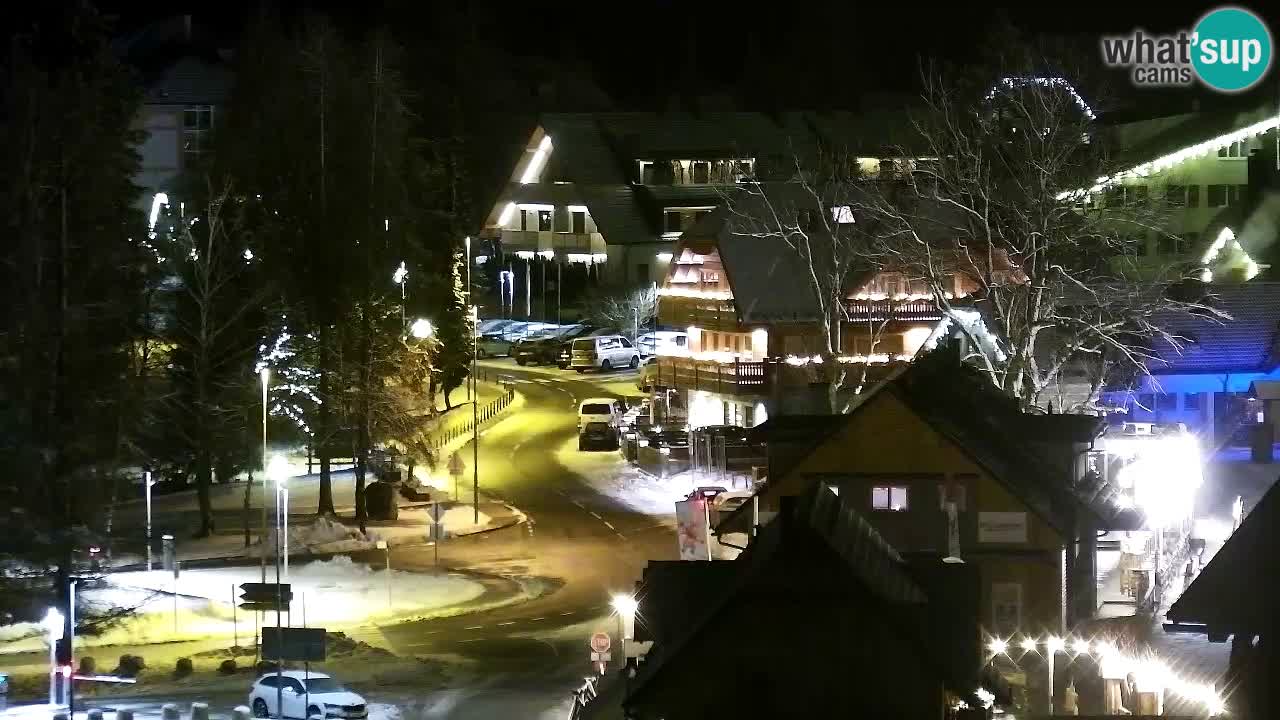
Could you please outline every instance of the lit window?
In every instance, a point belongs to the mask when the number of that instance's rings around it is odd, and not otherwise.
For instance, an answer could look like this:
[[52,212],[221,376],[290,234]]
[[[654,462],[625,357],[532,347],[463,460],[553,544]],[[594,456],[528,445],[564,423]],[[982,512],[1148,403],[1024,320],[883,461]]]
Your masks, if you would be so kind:
[[549,210],[538,210],[538,231],[551,231],[552,229],[553,212]]
[[894,511],[906,511],[908,507],[908,488],[904,486],[874,486],[871,492],[873,510]]
[[831,211],[833,221],[839,224],[851,224],[855,222],[854,216],[849,205],[832,206]]
[[183,128],[182,133],[184,164],[194,164],[201,155],[208,153],[211,148],[211,139],[210,134],[213,127],[213,106],[203,105],[186,107],[183,111]]
[[1248,156],[1248,149],[1245,141],[1242,140],[1233,142],[1226,146],[1218,149],[1218,158],[1243,158]]

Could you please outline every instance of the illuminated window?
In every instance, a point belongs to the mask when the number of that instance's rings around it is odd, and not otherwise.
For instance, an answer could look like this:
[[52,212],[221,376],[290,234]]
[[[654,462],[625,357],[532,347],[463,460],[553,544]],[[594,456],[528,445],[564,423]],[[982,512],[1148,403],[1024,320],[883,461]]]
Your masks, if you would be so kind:
[[1233,142],[1226,146],[1218,149],[1218,158],[1246,158],[1248,155],[1247,141],[1242,140]]
[[855,220],[850,206],[845,205],[831,207],[831,212],[833,221],[839,224],[853,224]]
[[871,501],[873,510],[900,512],[908,510],[908,488],[904,486],[874,486],[871,490]]
[[537,215],[538,231],[551,231],[552,229],[553,212],[549,210],[539,210]]
[[213,128],[213,106],[203,105],[186,107],[183,111],[183,128],[182,132],[184,164],[193,164],[204,154],[209,152],[211,148],[211,138],[210,134]]

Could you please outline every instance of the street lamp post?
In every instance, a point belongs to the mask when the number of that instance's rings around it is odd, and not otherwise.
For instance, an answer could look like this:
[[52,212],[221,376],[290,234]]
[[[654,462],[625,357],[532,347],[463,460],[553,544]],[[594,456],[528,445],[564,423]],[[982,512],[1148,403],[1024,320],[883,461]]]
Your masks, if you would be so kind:
[[266,563],[265,559],[267,526],[267,505],[265,495],[266,491],[268,467],[267,423],[268,415],[268,395],[270,375],[270,369],[264,366],[260,371],[262,395],[262,487],[261,498],[262,502],[260,534],[260,570],[262,583],[266,583]]
[[[471,236],[466,236],[464,240],[465,244],[466,260],[466,299],[468,307],[474,304],[472,301],[472,290],[471,267],[472,263],[471,246]],[[473,385],[474,379],[473,377],[467,381],[467,397],[468,401],[472,401],[473,397]],[[477,327],[473,326],[472,331],[473,335],[478,331]]]
[[[277,566],[276,570],[277,582],[282,582],[281,577],[287,580],[288,572],[288,492],[287,481],[289,477],[289,470],[287,462],[283,456],[277,455],[272,458],[268,470],[268,477],[274,484],[276,490],[277,534]],[[283,576],[280,570],[283,566]]]
[[[472,440],[473,450],[473,523],[478,526],[478,395],[473,395],[473,436]],[[477,366],[477,352],[478,342],[473,332],[473,348],[471,368],[471,377],[474,384]],[[471,308],[473,325],[478,324],[478,308],[473,304]]]
[[626,651],[627,641],[633,639],[634,633],[634,623],[638,605],[637,600],[630,594],[617,594],[612,597],[611,605],[619,617],[620,625],[620,640],[619,645],[620,665],[626,667]]
[[151,488],[153,483],[151,471],[147,469],[144,473],[145,503],[146,507],[146,523],[145,527],[146,543],[146,570],[151,572],[153,563],[152,534],[152,504],[151,500],[152,494]]
[[59,671],[57,664],[56,650],[57,642],[64,637],[65,628],[64,624],[65,618],[56,608],[49,608],[43,620],[43,625],[48,632],[50,673],[49,678],[49,703],[51,707],[57,704],[57,678]]
[[1048,693],[1047,695],[1049,714],[1052,715],[1054,711],[1054,689],[1055,655],[1065,650],[1065,643],[1062,638],[1055,636],[1050,636],[1046,641],[1046,656],[1048,676],[1047,689]]
[[408,274],[405,263],[402,260],[393,275],[393,281],[400,286],[401,298],[401,303],[402,327],[406,326],[406,295],[405,284]]

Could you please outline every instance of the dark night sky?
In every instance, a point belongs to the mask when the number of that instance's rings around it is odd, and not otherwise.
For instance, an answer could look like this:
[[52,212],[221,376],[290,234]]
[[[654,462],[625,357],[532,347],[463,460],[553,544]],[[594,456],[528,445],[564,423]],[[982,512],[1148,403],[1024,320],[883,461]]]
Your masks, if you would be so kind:
[[[575,1],[516,4],[494,0],[469,4],[479,35],[518,56],[541,56],[585,67],[620,106],[655,105],[685,85],[733,92],[751,84],[753,77],[773,70],[782,78],[807,77],[856,86],[859,92],[909,90],[917,76],[918,59],[923,55],[958,63],[977,61],[994,50],[984,42],[1001,17],[1027,33],[1078,37],[1085,48],[1096,48],[1098,34],[1131,31],[1137,27],[1160,32],[1188,27],[1217,3],[1162,3],[1154,9],[1145,3],[1099,2],[988,4],[979,2],[923,3],[912,0],[884,0],[874,3],[839,0],[746,3],[715,0],[634,0],[624,3]],[[123,26],[185,11],[193,12],[199,21],[223,27],[229,36],[258,3],[244,0],[225,0],[219,3],[104,0],[103,7],[120,15]],[[391,10],[411,8],[428,22],[431,0],[347,2],[312,0],[282,4],[290,9],[319,8],[333,13],[344,23],[372,23]],[[1240,3],[1266,16],[1272,28],[1280,28],[1280,13],[1261,3]],[[403,36],[414,38],[413,25],[399,21]]]

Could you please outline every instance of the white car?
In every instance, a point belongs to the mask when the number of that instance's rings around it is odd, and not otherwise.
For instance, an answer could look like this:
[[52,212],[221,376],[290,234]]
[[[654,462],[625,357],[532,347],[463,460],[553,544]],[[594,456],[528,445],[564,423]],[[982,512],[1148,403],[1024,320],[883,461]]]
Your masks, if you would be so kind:
[[658,331],[641,335],[637,340],[636,345],[643,356],[652,356],[660,354],[681,354],[688,350],[688,336],[686,332],[672,331]]
[[590,398],[582,401],[579,406],[578,429],[580,433],[590,422],[607,423],[612,429],[618,426],[622,411],[619,401],[611,398]]
[[640,361],[640,354],[628,339],[620,335],[602,335],[573,340],[571,352],[571,367],[581,374],[589,369],[609,370],[623,367],[638,368]]
[[[324,673],[287,670],[280,674],[281,690],[277,689],[277,676],[274,672],[263,675],[253,684],[248,701],[255,718],[280,717],[301,720],[314,717],[354,719],[363,719],[368,717],[367,703],[361,696],[346,689],[334,679]],[[283,700],[284,713],[278,712],[278,697]]]

